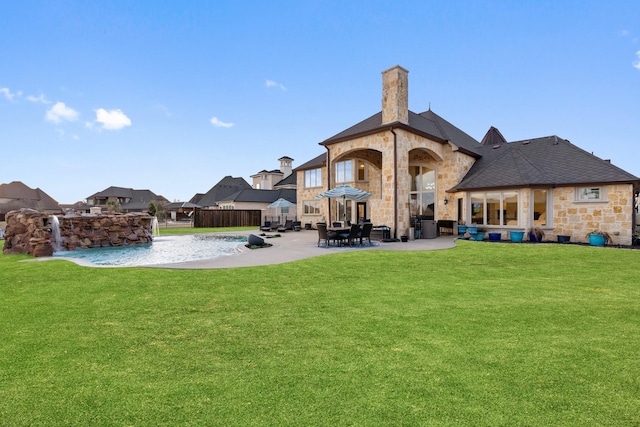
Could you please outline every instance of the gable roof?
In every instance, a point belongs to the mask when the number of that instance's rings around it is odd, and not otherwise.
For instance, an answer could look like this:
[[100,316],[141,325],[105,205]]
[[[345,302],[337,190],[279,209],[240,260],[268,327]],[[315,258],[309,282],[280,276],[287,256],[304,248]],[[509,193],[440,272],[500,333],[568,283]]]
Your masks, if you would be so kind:
[[466,153],[477,157],[475,150],[480,144],[479,142],[429,109],[428,111],[418,114],[408,110],[408,115],[409,121],[408,125],[400,122],[382,124],[382,112],[377,113],[349,128],[331,137],[320,143],[325,146],[355,138],[376,133],[387,130],[392,127],[395,128],[401,128],[413,133],[424,136],[441,143],[452,143]]
[[95,193],[86,199],[101,198],[105,198],[114,197],[127,199],[127,202],[121,204],[121,208],[125,210],[144,210],[148,208],[150,202],[154,201],[167,202],[169,201],[162,196],[155,193],[148,189],[138,190],[131,188],[127,188],[114,186],[110,186],[105,190]]
[[214,206],[219,201],[225,199],[230,195],[244,189],[252,189],[251,185],[246,182],[243,178],[237,177],[225,176],[206,193],[200,197],[196,199],[196,197],[192,198],[192,202],[202,206]]
[[296,174],[292,173],[285,178],[274,184],[274,188],[286,186],[296,186],[297,184],[297,179]]
[[56,200],[39,188],[33,189],[18,180],[7,184],[0,184],[0,211],[5,212],[22,208],[28,208],[40,210],[52,210],[61,211],[61,208]]
[[502,144],[481,146],[477,151],[482,156],[474,164],[461,182],[448,191],[465,191],[495,188],[545,186],[579,185],[613,183],[629,183],[638,184],[639,178],[584,150],[557,136],[545,137]]
[[481,145],[492,145],[490,146],[501,144],[508,143],[504,137],[498,129],[492,126],[491,126],[481,141]]

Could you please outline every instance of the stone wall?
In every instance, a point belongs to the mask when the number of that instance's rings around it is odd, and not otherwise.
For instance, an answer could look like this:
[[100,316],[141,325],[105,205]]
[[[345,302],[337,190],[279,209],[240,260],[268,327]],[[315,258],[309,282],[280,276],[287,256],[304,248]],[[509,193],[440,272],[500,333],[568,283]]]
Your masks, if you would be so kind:
[[[81,215],[73,214],[58,217],[60,236],[60,250],[69,250],[116,246],[124,246],[151,243],[153,216],[142,213],[128,213],[126,214],[85,214]],[[53,223],[51,216],[30,209],[9,212],[6,219],[5,242],[3,250],[3,254],[30,254],[37,257],[52,255],[57,245],[52,233]]]

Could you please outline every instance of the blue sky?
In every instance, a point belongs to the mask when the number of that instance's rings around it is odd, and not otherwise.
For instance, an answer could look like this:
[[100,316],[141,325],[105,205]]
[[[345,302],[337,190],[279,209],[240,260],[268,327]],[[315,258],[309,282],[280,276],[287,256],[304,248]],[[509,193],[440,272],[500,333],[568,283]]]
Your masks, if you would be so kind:
[[112,185],[151,190],[172,200],[189,200],[195,193],[207,191],[225,175],[246,178],[264,169],[278,169],[280,156],[292,156],[296,167],[325,151],[318,143],[381,110],[381,71],[398,64],[409,70],[409,109],[419,113],[429,108],[480,141],[491,125],[497,127],[509,142],[556,134],[632,173],[640,176],[640,5],[638,1],[328,1],[16,1],[0,0],[0,148],[0,184],[18,180],[33,188],[39,187],[61,203],[73,203]]

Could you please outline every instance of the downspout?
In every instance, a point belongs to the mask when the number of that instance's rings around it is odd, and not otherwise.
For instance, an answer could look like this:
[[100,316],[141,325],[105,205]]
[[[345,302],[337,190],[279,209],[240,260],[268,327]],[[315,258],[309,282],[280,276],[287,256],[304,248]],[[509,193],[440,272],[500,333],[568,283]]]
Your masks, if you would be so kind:
[[[328,146],[324,146],[327,151],[327,156],[326,160],[327,166],[327,191],[331,189],[331,168],[330,155],[330,151]],[[328,216],[326,219],[327,224],[330,224],[332,216],[331,215],[331,199],[328,199]]]
[[390,127],[390,131],[393,135],[394,143],[394,160],[393,158],[394,166],[394,178],[393,176],[394,193],[394,240],[397,240],[398,218],[398,211],[397,202],[398,198],[397,179],[397,135],[393,129],[393,127]]

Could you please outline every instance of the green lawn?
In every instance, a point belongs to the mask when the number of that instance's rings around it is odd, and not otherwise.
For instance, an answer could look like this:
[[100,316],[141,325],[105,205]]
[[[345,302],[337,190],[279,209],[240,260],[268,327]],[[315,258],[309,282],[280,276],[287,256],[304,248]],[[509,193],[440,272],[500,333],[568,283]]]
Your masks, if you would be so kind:
[[430,252],[355,251],[328,255],[282,265],[224,270],[196,271],[86,268],[65,261],[17,262],[29,256],[0,256],[0,425],[129,426],[182,425],[260,426],[417,425],[535,426],[640,425],[640,251],[555,244],[505,244],[461,241],[456,249]]

